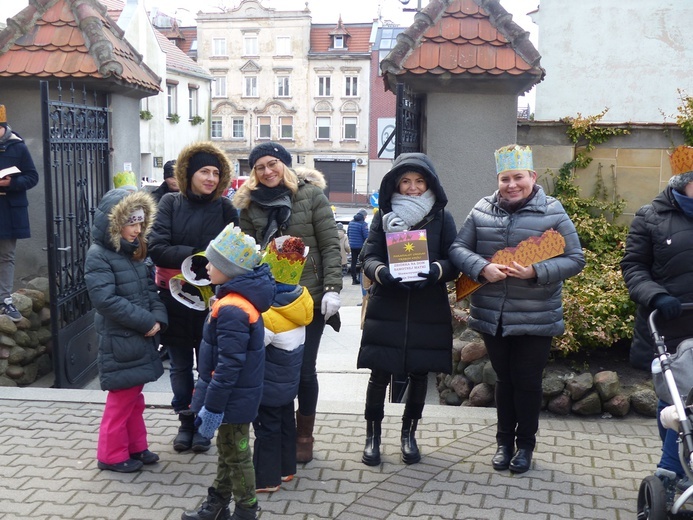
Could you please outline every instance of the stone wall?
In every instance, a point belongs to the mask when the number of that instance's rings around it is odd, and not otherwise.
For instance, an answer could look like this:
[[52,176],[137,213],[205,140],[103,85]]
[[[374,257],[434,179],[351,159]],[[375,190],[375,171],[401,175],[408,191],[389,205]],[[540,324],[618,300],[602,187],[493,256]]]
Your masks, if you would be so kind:
[[17,324],[5,315],[0,316],[0,386],[28,386],[43,376],[52,372],[51,347],[51,317],[49,303],[48,278],[35,278],[27,283],[27,287],[19,290],[12,294],[13,302],[23,317]]
[[[583,416],[600,415],[607,417],[623,417],[632,412],[649,417],[656,417],[657,398],[652,386],[648,384],[627,388],[622,386],[617,373],[613,371],[603,371],[593,374],[587,371],[580,373],[570,370],[548,370],[544,371],[542,409],[558,415],[578,414]],[[491,365],[481,336],[466,326],[467,312],[457,305],[453,310],[455,332],[453,344],[453,374],[437,374],[437,384],[441,404],[457,406],[494,407],[494,393],[496,375]]]

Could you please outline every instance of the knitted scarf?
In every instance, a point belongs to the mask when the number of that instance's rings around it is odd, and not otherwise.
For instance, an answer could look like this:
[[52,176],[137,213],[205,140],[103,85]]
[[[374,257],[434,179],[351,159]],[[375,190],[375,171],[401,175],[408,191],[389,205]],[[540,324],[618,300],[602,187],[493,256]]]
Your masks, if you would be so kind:
[[251,201],[256,203],[267,212],[267,223],[262,232],[262,241],[260,246],[263,251],[268,244],[275,236],[279,231],[282,231],[288,227],[288,222],[291,216],[291,190],[282,184],[272,188],[270,188],[258,183],[257,189],[251,191],[250,195]]
[[386,233],[404,231],[408,230],[417,223],[421,222],[432,209],[436,199],[432,190],[428,190],[419,196],[411,196],[398,193],[393,194],[391,201],[392,211],[383,215],[383,227]]
[[693,199],[673,189],[672,192],[676,201],[684,214],[689,217],[693,217]]

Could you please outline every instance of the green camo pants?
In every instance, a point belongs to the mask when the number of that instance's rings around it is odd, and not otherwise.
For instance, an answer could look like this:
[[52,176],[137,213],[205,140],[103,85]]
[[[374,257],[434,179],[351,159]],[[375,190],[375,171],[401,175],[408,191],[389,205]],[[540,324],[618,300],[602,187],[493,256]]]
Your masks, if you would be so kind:
[[253,507],[257,502],[255,490],[255,473],[252,458],[251,447],[249,441],[249,424],[222,424],[219,428],[217,436],[218,462],[217,478],[214,482],[214,488],[222,497],[227,498],[233,497],[236,504],[242,507],[249,508]]

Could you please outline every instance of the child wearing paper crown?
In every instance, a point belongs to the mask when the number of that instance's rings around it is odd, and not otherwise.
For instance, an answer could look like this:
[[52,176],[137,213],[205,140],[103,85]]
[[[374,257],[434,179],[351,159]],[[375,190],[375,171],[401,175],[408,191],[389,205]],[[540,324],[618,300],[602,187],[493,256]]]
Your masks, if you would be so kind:
[[[260,265],[261,258],[254,240],[230,223],[208,246],[205,253],[208,260],[207,268],[211,282],[217,286],[216,295],[205,323],[198,362],[198,378],[190,409],[198,415],[195,424],[200,435],[210,440],[219,429],[217,439],[218,459],[217,476],[205,500],[197,511],[184,512],[181,519],[231,518],[235,520],[256,519],[258,509],[255,488],[255,476],[249,439],[249,424],[256,418],[262,395],[265,358],[263,312],[269,309],[275,295],[275,285],[268,265]],[[228,508],[232,495],[235,502],[235,511],[231,517]]]
[[168,322],[167,314],[144,260],[147,255],[147,235],[155,219],[156,206],[151,196],[144,192],[132,192],[122,189],[114,189],[105,194],[96,211],[91,233],[93,242],[86,255],[85,268],[85,279],[90,299],[96,310],[95,325],[98,335],[98,366],[101,389],[109,391],[99,430],[97,457],[99,469],[127,473],[139,470],[145,464],[154,464],[160,457],[148,449],[147,433],[143,415],[145,402],[142,392],[144,384],[158,379],[165,372],[158,350],[160,330],[165,329]]
[[313,319],[313,300],[307,288],[299,285],[308,250],[301,238],[282,236],[271,241],[263,258],[262,263],[269,265],[276,282],[276,295],[271,307],[263,315],[265,330],[265,366],[263,395],[257,418],[253,423],[256,438],[253,455],[256,474],[256,492],[273,492],[279,490],[281,481],[291,481],[296,471],[296,424],[294,414],[294,400],[297,396],[303,355],[306,327]]

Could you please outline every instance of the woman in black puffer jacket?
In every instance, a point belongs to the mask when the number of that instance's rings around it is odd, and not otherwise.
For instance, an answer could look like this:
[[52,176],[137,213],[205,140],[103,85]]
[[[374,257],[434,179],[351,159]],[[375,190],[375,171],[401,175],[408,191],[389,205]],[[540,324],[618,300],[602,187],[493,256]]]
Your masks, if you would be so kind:
[[156,267],[156,280],[160,295],[168,311],[170,327],[162,337],[162,342],[170,357],[170,377],[173,394],[172,407],[179,416],[181,425],[172,445],[177,452],[191,449],[196,452],[207,451],[211,445],[209,440],[195,432],[194,423],[195,417],[190,408],[194,386],[194,355],[198,352],[207,311],[187,307],[174,298],[169,289],[169,279],[179,273],[184,260],[195,253],[204,251],[211,241],[230,223],[238,224],[237,213],[229,201],[223,194],[231,179],[231,165],[222,150],[212,143],[200,142],[188,146],[181,151],[175,165],[175,175],[180,191],[176,193],[167,193],[159,200],[157,217],[150,240],[150,255]]
[[[457,233],[453,216],[445,208],[447,199],[433,165],[428,157],[421,153],[400,154],[382,181],[379,192],[380,211],[375,215],[368,238],[361,253],[365,275],[375,282],[370,289],[358,359],[358,368],[370,368],[371,372],[366,395],[365,417],[367,424],[367,437],[362,459],[364,464],[372,466],[380,464],[380,440],[386,390],[392,374],[407,374],[409,388],[402,421],[401,441],[402,459],[407,465],[419,462],[420,455],[415,438],[416,425],[421,418],[426,396],[428,372],[451,372],[452,352],[452,318],[445,284],[457,277],[458,271],[448,259],[448,250]],[[386,232],[425,230],[430,266],[422,281],[404,282],[392,275],[388,258]]]

